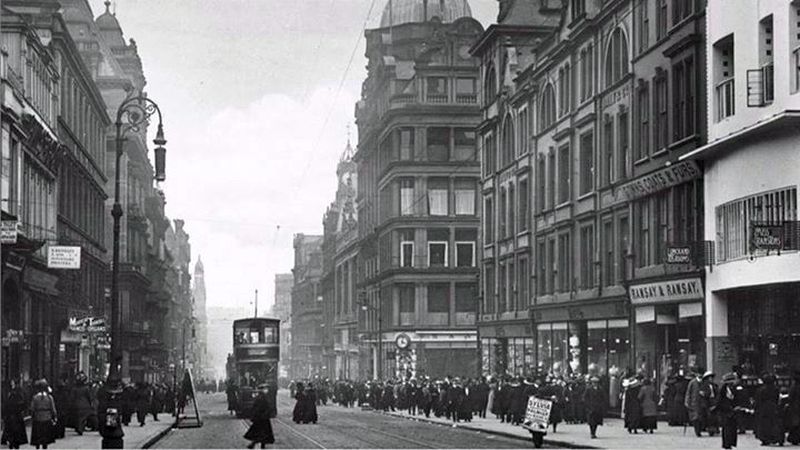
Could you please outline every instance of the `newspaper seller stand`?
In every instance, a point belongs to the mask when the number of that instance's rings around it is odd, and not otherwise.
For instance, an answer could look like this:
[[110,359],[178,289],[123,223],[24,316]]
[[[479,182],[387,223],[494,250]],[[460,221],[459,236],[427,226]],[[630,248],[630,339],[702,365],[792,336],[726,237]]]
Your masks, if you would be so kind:
[[553,402],[549,400],[538,398],[532,396],[528,400],[525,418],[522,427],[530,431],[535,448],[541,448],[543,444],[543,440],[544,436],[547,432],[548,424]]

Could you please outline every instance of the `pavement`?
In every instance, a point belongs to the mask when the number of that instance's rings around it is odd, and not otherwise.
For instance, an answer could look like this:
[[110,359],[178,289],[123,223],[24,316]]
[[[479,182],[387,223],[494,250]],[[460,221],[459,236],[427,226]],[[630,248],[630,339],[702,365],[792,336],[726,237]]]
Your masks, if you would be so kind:
[[[137,423],[132,422],[130,426],[125,426],[123,430],[125,434],[124,438],[124,447],[137,449],[148,448],[160,439],[170,431],[175,419],[168,414],[164,413],[159,415],[159,422],[152,421],[152,416],[149,416],[144,426],[141,426]],[[63,449],[85,449],[100,448],[102,439],[98,432],[94,431],[85,431],[83,435],[79,435],[71,428],[67,428],[64,439],[55,440],[57,441],[48,448]],[[31,427],[28,423],[27,430],[28,439],[30,440],[31,432]],[[20,448],[35,448],[31,445],[25,445]]]
[[[695,436],[692,428],[688,427],[685,432],[683,427],[672,427],[663,422],[658,422],[658,429],[652,434],[629,434],[625,428],[623,419],[604,419],[604,425],[598,428],[598,439],[591,439],[587,424],[558,424],[557,433],[553,433],[551,426],[544,440],[545,444],[553,447],[572,448],[647,449],[679,448],[684,449],[698,449],[721,448],[721,438],[719,434],[711,438],[705,433],[699,438]],[[519,426],[502,423],[490,414],[485,418],[473,418],[472,422],[462,422],[455,424],[449,420],[432,416],[428,419],[423,415],[412,415],[405,412],[398,411],[382,413],[384,414],[419,421],[432,423],[484,433],[530,441],[530,432]],[[738,435],[737,450],[761,448],[761,444],[751,432]]]

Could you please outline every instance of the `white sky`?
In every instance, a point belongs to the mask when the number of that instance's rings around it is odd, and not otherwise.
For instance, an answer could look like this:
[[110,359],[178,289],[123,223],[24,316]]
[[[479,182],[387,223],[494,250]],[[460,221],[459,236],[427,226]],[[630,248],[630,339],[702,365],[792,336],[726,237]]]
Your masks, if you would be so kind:
[[[292,236],[297,233],[322,234],[322,218],[328,204],[334,199],[336,185],[335,166],[347,140],[347,124],[351,124],[353,146],[357,143],[353,109],[366,73],[363,37],[341,90],[336,94],[373,0],[117,0],[114,7],[126,38],[136,39],[148,83],[146,91],[161,107],[167,141],[167,180],[164,184],[169,217],[186,219],[194,260],[201,254],[205,269],[208,306],[247,306],[259,289],[259,311],[266,311],[274,297],[274,274],[290,272],[293,264]],[[474,16],[486,27],[495,20],[498,0],[470,0]],[[367,28],[375,27],[387,0],[375,0]],[[104,12],[103,0],[89,0],[96,16]]]

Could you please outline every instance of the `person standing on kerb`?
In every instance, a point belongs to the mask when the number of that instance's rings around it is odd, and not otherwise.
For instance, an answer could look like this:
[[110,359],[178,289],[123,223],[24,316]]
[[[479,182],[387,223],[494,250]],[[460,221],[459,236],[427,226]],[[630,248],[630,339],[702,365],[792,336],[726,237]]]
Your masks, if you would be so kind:
[[123,442],[124,433],[122,425],[123,389],[121,380],[117,378],[110,378],[103,385],[98,392],[98,399],[97,413],[99,425],[99,431],[102,438],[101,448],[123,448],[124,440]]

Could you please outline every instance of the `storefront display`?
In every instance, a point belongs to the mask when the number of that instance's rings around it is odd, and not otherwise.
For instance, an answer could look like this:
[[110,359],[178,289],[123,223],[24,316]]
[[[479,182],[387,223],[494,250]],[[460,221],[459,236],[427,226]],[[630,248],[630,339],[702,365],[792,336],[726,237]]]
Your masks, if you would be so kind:
[[682,369],[686,372],[702,368],[705,364],[705,340],[703,307],[702,300],[704,296],[702,280],[698,277],[661,281],[631,286],[630,290],[631,302],[634,306],[636,361],[635,370],[654,380],[659,394],[663,393],[668,379]]
[[728,328],[737,362],[743,371],[757,375],[763,372],[792,372],[800,369],[800,283],[754,287],[732,291],[726,294],[728,310]]
[[518,376],[527,376],[532,372],[535,354],[534,339],[521,337],[513,338],[481,338],[482,354],[482,371],[484,375],[495,374],[502,374]]

